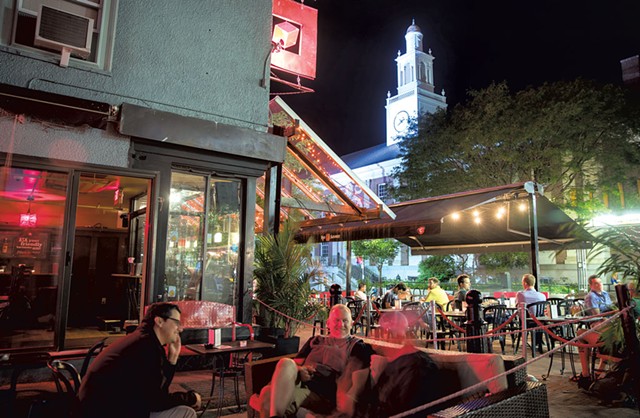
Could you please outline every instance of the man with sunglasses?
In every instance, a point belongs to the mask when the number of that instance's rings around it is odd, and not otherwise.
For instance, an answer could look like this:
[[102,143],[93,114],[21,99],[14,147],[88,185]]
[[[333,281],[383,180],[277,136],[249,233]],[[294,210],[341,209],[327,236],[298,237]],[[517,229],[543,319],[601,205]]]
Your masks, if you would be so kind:
[[180,318],[181,312],[177,305],[163,302],[150,305],[140,326],[132,333],[107,347],[91,364],[79,390],[79,417],[86,418],[118,417],[145,418],[196,418],[195,408],[199,408],[201,404],[201,396],[194,391],[169,393],[169,387],[175,372],[181,346],[180,333],[182,329]]

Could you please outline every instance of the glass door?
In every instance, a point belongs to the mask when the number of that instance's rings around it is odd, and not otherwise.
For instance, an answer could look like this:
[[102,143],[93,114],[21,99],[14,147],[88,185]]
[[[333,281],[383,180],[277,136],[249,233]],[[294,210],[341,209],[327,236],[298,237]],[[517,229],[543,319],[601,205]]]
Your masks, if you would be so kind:
[[202,269],[203,237],[204,237],[206,196],[206,176],[177,172],[173,172],[171,180],[170,203],[166,248],[165,271],[166,278],[165,285],[166,300],[199,300]]
[[170,204],[165,265],[165,294],[167,300],[206,300],[235,305],[235,301],[238,266],[238,253],[240,241],[241,199],[242,185],[241,181],[218,178],[203,174],[202,175],[173,171],[171,181]]
[[86,347],[106,337],[113,339],[122,336],[128,321],[138,321],[142,287],[144,277],[146,230],[146,200],[151,184],[149,179],[101,173],[84,172],[79,174],[77,198],[75,210],[75,230],[68,310],[64,344],[65,348]]
[[205,265],[202,288],[202,300],[209,300],[236,306],[238,271],[241,216],[241,182],[236,180],[228,180],[216,178],[211,178],[209,182],[209,206],[207,214],[208,221],[207,225]]

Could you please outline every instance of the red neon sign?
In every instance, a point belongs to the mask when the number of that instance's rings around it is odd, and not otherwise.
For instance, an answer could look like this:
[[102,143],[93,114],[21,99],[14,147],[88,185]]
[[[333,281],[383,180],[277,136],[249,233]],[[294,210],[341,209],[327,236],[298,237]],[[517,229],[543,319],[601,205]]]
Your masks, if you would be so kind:
[[273,0],[273,35],[272,39],[274,46],[271,56],[271,66],[276,68],[305,78],[314,79],[316,74],[317,38],[317,10],[291,0]]

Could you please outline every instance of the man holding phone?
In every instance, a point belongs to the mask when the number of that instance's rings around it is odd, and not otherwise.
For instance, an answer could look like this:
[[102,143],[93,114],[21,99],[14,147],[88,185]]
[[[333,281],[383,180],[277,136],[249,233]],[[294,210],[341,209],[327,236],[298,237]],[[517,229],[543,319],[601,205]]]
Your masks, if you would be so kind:
[[169,393],[169,387],[173,378],[181,347],[180,333],[182,329],[180,318],[181,312],[177,305],[164,302],[150,305],[140,327],[134,332],[119,340],[102,351],[91,364],[79,390],[79,417],[86,418],[128,417],[133,418],[196,418],[195,408],[200,408],[201,398],[196,391]]
[[293,415],[302,407],[318,413],[329,413],[336,408],[336,397],[339,390],[346,392],[351,382],[350,376],[353,371],[370,367],[372,348],[360,339],[350,335],[352,320],[350,311],[345,305],[336,304],[331,309],[327,323],[329,330],[329,336],[316,336],[309,339],[294,359],[286,358],[279,360],[269,386],[264,387],[259,398],[262,417],[279,417]]

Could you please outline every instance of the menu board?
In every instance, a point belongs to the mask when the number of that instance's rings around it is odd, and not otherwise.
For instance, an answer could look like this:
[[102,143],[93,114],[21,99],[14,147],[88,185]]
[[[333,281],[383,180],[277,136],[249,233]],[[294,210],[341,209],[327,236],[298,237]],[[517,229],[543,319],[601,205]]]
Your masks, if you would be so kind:
[[24,233],[17,236],[13,239],[13,256],[20,258],[29,258],[42,259],[46,258],[48,254],[50,233],[41,233],[27,232],[29,233]]

